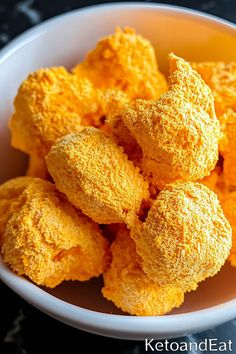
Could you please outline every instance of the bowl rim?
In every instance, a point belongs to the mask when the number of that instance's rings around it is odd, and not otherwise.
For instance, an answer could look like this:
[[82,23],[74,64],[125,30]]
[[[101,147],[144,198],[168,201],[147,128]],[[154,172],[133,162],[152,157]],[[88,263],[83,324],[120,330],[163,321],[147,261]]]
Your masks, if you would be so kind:
[[[203,309],[185,313],[162,316],[136,316],[108,314],[86,309],[72,304],[62,300],[48,293],[26,279],[14,273],[4,264],[0,255],[0,279],[9,287],[24,299],[32,305],[50,315],[72,326],[81,328],[92,333],[102,334],[105,330],[108,336],[117,337],[121,337],[120,333],[129,333],[131,336],[140,333],[147,336],[154,331],[159,334],[173,333],[177,335],[185,332],[192,333],[201,330],[204,326],[207,328],[227,321],[236,317],[236,298],[214,306]],[[236,34],[236,25],[227,20],[225,20],[213,15],[209,15],[196,10],[178,6],[152,3],[146,4],[138,2],[119,2],[117,3],[108,3],[90,6],[78,9],[53,17],[34,27],[29,29],[15,38],[0,51],[0,65],[13,55],[16,51],[37,38],[46,32],[57,23],[69,18],[85,13],[90,13],[112,9],[129,9],[133,8],[138,9],[146,9],[159,10],[186,15],[205,22],[209,22],[217,27],[222,26],[225,30]]]
[[99,10],[109,9],[116,8],[124,8],[129,9],[134,8],[157,9],[162,10],[168,12],[175,12],[180,14],[184,13],[188,15],[205,21],[206,22],[210,22],[214,25],[222,25],[227,31],[234,32],[236,29],[236,25],[230,21],[219,17],[215,15],[208,14],[197,10],[181,6],[174,5],[170,5],[155,3],[151,3],[145,4],[142,2],[118,2],[116,3],[107,3],[87,6],[54,16],[54,17],[47,19],[40,23],[28,29],[21,34],[12,39],[11,41],[0,50],[0,65],[9,57],[20,48],[29,42],[42,35],[44,31],[48,30],[49,28],[54,26],[58,22],[67,18],[76,16],[81,12],[86,13],[93,12]]

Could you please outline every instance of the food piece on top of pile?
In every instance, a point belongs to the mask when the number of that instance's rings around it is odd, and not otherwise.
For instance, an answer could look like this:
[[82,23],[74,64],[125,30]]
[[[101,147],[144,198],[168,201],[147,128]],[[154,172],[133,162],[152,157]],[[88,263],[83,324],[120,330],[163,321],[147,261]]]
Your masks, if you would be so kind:
[[224,213],[226,217],[230,223],[232,228],[232,240],[233,240],[232,244],[232,248],[229,256],[229,260],[232,266],[236,267],[236,192],[231,192],[233,193],[229,193],[222,198],[221,199],[221,203]]
[[141,147],[143,152],[143,171],[160,190],[167,184],[176,181],[198,180],[210,174],[218,159],[218,142],[220,138],[220,126],[215,114],[213,98],[211,91],[197,72],[192,69],[189,63],[173,54],[169,54],[170,70],[170,87],[167,93],[163,94],[159,100],[148,101],[142,100],[138,100],[132,105],[126,105],[122,113],[122,118],[124,122]]
[[54,287],[65,280],[78,280],[83,281],[95,276],[99,276],[104,270],[107,264],[108,250],[108,244],[101,234],[97,225],[77,210],[67,201],[66,197],[56,190],[56,186],[51,183],[37,178],[26,187],[22,193],[20,199],[21,205],[19,209],[12,214],[6,225],[3,241],[2,251],[4,261],[16,272],[21,275],[25,275],[38,285],[44,285],[48,287]]
[[99,106],[97,92],[87,78],[79,79],[75,75],[71,74],[63,67],[57,67],[48,69],[41,69],[31,74],[22,84],[14,101],[15,111],[11,119],[9,124],[12,135],[12,145],[17,148],[25,152],[31,156],[35,156],[39,158],[44,158],[49,151],[53,143],[59,138],[69,133],[82,130],[83,118],[94,118],[98,113]]
[[126,93],[132,99],[140,98],[147,99],[157,98],[167,90],[167,84],[163,75],[159,72],[156,60],[154,48],[149,41],[136,34],[134,30],[129,28],[122,30],[118,27],[115,33],[103,38],[97,43],[96,48],[89,52],[85,60],[74,68],[74,73],[79,77],[86,77],[98,88],[104,90],[112,88],[116,88]]
[[223,166],[223,170],[224,180],[227,187],[230,191],[236,190],[236,113],[230,109],[228,109],[225,114],[221,115],[221,128],[223,133],[223,137],[219,145],[219,150],[224,159]]
[[137,250],[143,261],[143,267],[144,271],[149,277],[162,286],[170,284],[181,288],[185,291],[195,290],[198,283],[216,274],[224,264],[229,254],[232,242],[232,231],[229,223],[225,217],[216,194],[202,184],[194,182],[181,182],[168,185],[160,192],[152,206],[144,223],[133,228],[131,234],[136,244]]
[[24,177],[19,177],[11,179],[0,185],[0,248],[3,241],[3,237],[7,223],[10,218],[14,212],[18,210],[21,206],[20,196],[25,189],[30,183],[34,181],[34,178],[28,177],[22,176]]
[[191,64],[194,69],[200,74],[207,84],[211,89],[214,97],[216,113],[219,119],[221,115],[225,113],[229,108],[236,111],[236,62],[227,63],[221,62],[196,62]]
[[104,132],[91,127],[87,127],[81,132],[66,136],[57,142],[52,148],[46,158],[47,165],[50,173],[55,182],[58,189],[65,194],[73,205],[81,210],[95,221],[102,224],[117,223],[123,223],[132,224],[138,213],[141,204],[144,199],[148,198],[148,185],[143,178],[138,168],[133,165],[128,159],[122,148],[115,144],[111,137],[107,136]]
[[156,316],[163,315],[171,311],[173,308],[178,307],[183,303],[184,297],[184,292],[179,288],[174,287],[170,285],[160,286],[154,282],[144,273],[140,264],[141,260],[136,251],[134,241],[130,238],[129,231],[123,226],[118,232],[116,238],[111,247],[112,257],[112,262],[109,269],[103,274],[104,284],[102,291],[103,296],[115,303],[116,306],[124,311],[133,315],[146,316]]

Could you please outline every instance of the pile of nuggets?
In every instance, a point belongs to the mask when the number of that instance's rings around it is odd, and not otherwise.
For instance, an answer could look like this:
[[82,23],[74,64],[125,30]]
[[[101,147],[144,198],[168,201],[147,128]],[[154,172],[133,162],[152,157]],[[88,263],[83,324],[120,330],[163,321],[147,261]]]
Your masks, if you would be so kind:
[[27,175],[10,180],[0,186],[0,240],[3,259],[18,274],[26,276],[36,284],[53,288],[65,280],[85,281],[102,274],[104,281],[102,295],[124,311],[134,315],[162,315],[183,304],[185,292],[196,290],[200,282],[215,275],[228,259],[232,266],[236,266],[236,63],[210,62],[190,63],[172,53],[168,55],[170,71],[168,82],[158,69],[154,49],[149,41],[136,34],[133,29],[117,29],[115,33],[100,40],[92,51],[70,72],[63,67],[41,69],[31,74],[21,85],[14,102],[15,110],[9,124],[12,138],[12,146],[30,155]]

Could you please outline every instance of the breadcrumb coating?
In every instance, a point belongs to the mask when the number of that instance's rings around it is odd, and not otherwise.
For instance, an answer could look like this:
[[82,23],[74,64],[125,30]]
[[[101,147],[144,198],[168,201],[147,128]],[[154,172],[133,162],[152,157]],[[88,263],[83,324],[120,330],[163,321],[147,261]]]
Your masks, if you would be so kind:
[[218,170],[216,167],[213,171],[211,171],[210,175],[198,181],[198,182],[203,184],[216,193],[217,192],[215,192],[218,180],[219,175]]
[[55,141],[59,138],[69,133],[81,130],[81,120],[88,117],[92,118],[98,114],[99,105],[96,91],[91,83],[86,79],[79,79],[65,70],[62,66],[49,69],[41,69],[32,74],[24,81],[19,90],[14,102],[15,108],[15,112],[12,117],[9,125],[12,133],[12,146],[13,146],[31,155],[42,158],[46,155]]
[[136,34],[134,30],[126,27],[124,31],[118,28],[115,33],[101,39],[94,50],[90,51],[84,61],[76,66],[73,71],[78,76],[87,78],[97,87],[103,90],[111,88],[116,88],[126,93],[132,99],[141,98],[146,99],[150,99],[158,97],[167,90],[167,85],[165,77],[159,72],[156,60],[154,48],[149,41]]
[[135,165],[139,164],[142,158],[142,151],[135,138],[131,134],[127,127],[125,125],[122,119],[121,113],[123,108],[125,104],[130,103],[130,99],[126,94],[119,90],[113,90],[107,90],[104,96],[104,101],[107,102],[105,111],[107,112],[106,121],[111,129],[111,134],[113,138],[116,143],[124,148],[124,152],[128,155],[129,159],[133,161]]
[[167,184],[176,181],[184,181],[200,179],[210,174],[218,159],[218,142],[220,138],[220,125],[215,115],[214,108],[213,98],[210,90],[198,73],[192,69],[189,63],[173,54],[169,54],[170,68],[170,90],[158,100],[153,101],[137,100],[132,106],[126,106],[122,113],[122,118],[125,124],[142,148],[143,154],[143,169],[145,174],[151,178],[153,184],[155,184],[160,190]]
[[142,257],[143,263],[143,269],[148,276],[162,286],[170,284],[174,286],[180,287],[185,291],[195,290],[198,283],[216,274],[224,264],[228,256],[231,247],[232,239],[231,227],[224,215],[216,194],[202,184],[191,182],[169,184],[159,193],[149,212],[146,220],[140,227],[139,231],[134,229],[132,231],[132,236],[136,243],[138,254]]
[[112,262],[110,268],[103,275],[105,285],[102,290],[104,297],[114,302],[117,307],[133,315],[146,316],[156,316],[163,315],[171,311],[173,308],[178,307],[184,302],[184,292],[180,289],[170,285],[164,286],[159,286],[146,276],[140,265],[140,259],[137,253],[136,254],[135,244],[131,238],[127,229],[123,228],[119,230],[116,238],[111,247],[112,255]]
[[236,112],[234,112],[229,108],[226,113],[221,116],[221,125],[223,133],[223,138],[220,143],[219,148],[220,152],[224,158],[223,168],[224,178],[227,188],[232,191],[236,189]]
[[21,202],[20,197],[22,193],[28,185],[34,181],[34,179],[30,177],[19,177],[11,179],[0,185],[0,248],[3,241],[3,237],[7,223],[10,218],[14,212],[18,210],[21,206]]
[[112,139],[103,132],[91,127],[87,127],[82,131],[78,133],[69,135],[63,138],[54,145],[47,156],[46,160],[49,171],[60,191],[66,194],[69,200],[75,207],[79,208],[87,215],[97,222],[103,224],[126,222],[128,224],[132,223],[140,207],[142,200],[148,197],[148,185],[140,174],[138,168],[134,167],[133,163],[129,161],[122,148],[116,145]]
[[219,199],[221,200],[221,199],[224,195],[228,193],[228,189],[225,182],[224,175],[222,169],[219,165],[216,165],[215,169],[212,171],[210,175],[200,180],[197,181],[200,183],[202,183],[209,188],[215,193],[216,193]]
[[200,74],[207,84],[211,89],[214,97],[216,113],[219,118],[223,114],[230,108],[236,112],[236,62],[227,63],[221,62],[196,62],[192,63],[192,67]]
[[49,178],[49,174],[47,168],[45,160],[45,158],[41,158],[35,155],[29,157],[29,163],[28,168],[26,174],[28,176],[34,177],[38,177],[43,179],[47,179]]
[[38,285],[44,285],[48,287],[54,287],[65,280],[87,280],[94,276],[100,275],[105,269],[107,258],[107,242],[102,236],[97,225],[92,221],[83,215],[70,204],[63,195],[58,192],[53,184],[47,181],[36,179],[23,191],[21,200],[22,204],[20,210],[14,213],[8,221],[6,227],[2,249],[4,261],[16,272],[21,275],[25,275]]
[[236,192],[231,192],[233,193],[229,193],[222,198],[221,201],[222,206],[224,213],[226,217],[230,223],[232,228],[232,248],[229,256],[229,260],[232,266],[236,267]]

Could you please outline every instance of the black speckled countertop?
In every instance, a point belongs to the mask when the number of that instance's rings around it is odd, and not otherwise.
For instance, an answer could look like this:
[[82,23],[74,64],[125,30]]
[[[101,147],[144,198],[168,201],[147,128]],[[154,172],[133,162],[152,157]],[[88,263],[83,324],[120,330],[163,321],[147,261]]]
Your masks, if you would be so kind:
[[[29,305],[16,295],[2,283],[0,283],[0,354],[32,354],[65,353],[97,352],[101,353],[114,354],[118,353],[129,354],[139,354],[145,352],[144,342],[135,342],[116,340],[97,336],[73,329],[45,315]],[[20,1],[8,0],[0,0],[0,48],[7,44],[10,40],[28,28],[37,24],[46,19],[65,12],[81,7],[98,3],[105,3],[109,1],[49,0],[24,0]],[[232,21],[236,22],[236,0],[189,0],[167,1],[159,1],[160,3],[180,5],[192,8],[210,13]],[[178,342],[187,341],[193,341],[200,342],[205,339],[216,338],[220,341],[225,341],[232,340],[233,342],[231,353],[236,353],[236,319],[221,326],[214,328],[202,333],[189,336],[185,338],[174,340]],[[200,353],[200,351],[192,350],[191,353]],[[85,346],[87,350],[81,349]],[[210,353],[208,350],[203,353]]]

